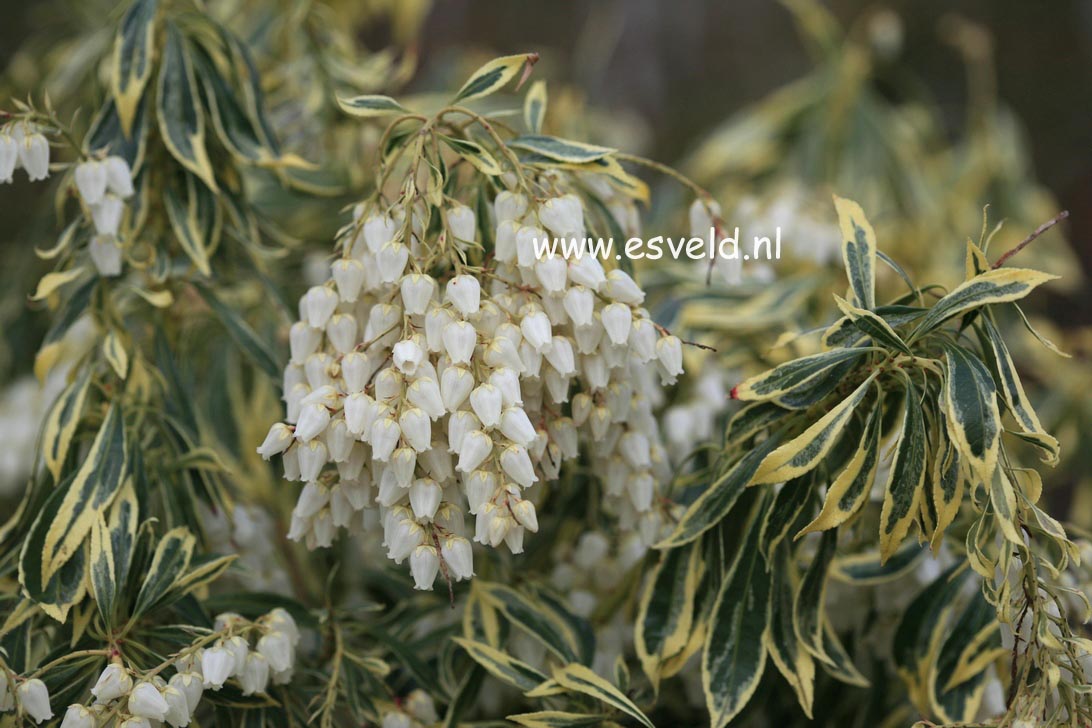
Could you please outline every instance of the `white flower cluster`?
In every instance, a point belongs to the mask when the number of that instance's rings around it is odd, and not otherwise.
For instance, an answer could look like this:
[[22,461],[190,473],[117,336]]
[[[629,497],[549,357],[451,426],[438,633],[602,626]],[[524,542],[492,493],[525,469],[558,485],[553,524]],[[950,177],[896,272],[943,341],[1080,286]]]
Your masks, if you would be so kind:
[[29,180],[33,182],[49,178],[50,145],[44,135],[34,126],[25,122],[17,122],[0,127],[0,184],[13,182],[13,172],[20,167],[26,171]]
[[110,156],[103,159],[92,159],[84,161],[77,165],[74,172],[74,181],[79,195],[89,212],[95,231],[88,248],[91,259],[101,276],[118,276],[122,269],[122,246],[118,236],[125,209],[125,201],[134,194],[131,171],[126,160],[117,156]]
[[681,342],[654,324],[643,307],[644,293],[625,271],[606,271],[594,256],[536,258],[534,241],[548,235],[581,238],[585,230],[583,201],[576,194],[564,194],[533,204],[522,194],[502,191],[494,202],[495,247],[487,268],[449,271],[435,251],[474,243],[479,224],[471,208],[455,203],[441,210],[444,231],[431,247],[423,244],[429,209],[418,203],[411,216],[398,204],[388,212],[358,209],[327,283],[310,288],[300,300],[300,319],[290,331],[291,361],[284,374],[288,424],[276,423],[257,452],[268,458],[281,453],[286,479],[304,482],[288,536],[313,547],[330,545],[338,528],[362,529],[361,509],[378,501],[388,556],[399,564],[408,558],[417,588],[429,589],[441,567],[448,578],[459,580],[473,576],[472,548],[463,533],[463,512],[475,516],[474,541],[520,553],[526,531],[538,531],[537,511],[526,491],[537,482],[557,478],[562,462],[579,456],[581,440],[623,527],[636,527],[651,542],[663,525],[653,498],[656,480],[666,480],[668,465],[648,395],[664,382],[673,383],[682,370]]
[[198,510],[210,551],[217,553],[235,553],[237,557],[232,572],[225,578],[236,579],[246,590],[269,592],[287,595],[292,594],[292,585],[288,573],[278,558],[276,543],[281,536],[269,511],[258,505],[237,502],[230,510],[221,508],[214,511],[203,503],[198,503]]
[[[296,623],[288,612],[278,607],[254,623],[230,612],[216,617],[215,630],[223,635],[210,646],[187,651],[173,664],[177,672],[165,681],[156,670],[143,676],[129,669],[119,660],[112,661],[102,672],[90,692],[94,699],[91,705],[75,704],[68,706],[59,728],[94,728],[103,724],[104,719],[119,728],[157,728],[165,724],[177,728],[189,725],[205,689],[219,690],[229,678],[235,678],[244,696],[264,692],[270,682],[282,685],[291,679],[297,646],[300,636]],[[38,681],[29,681],[19,687],[35,682],[41,685],[30,701],[20,695],[24,709],[39,722],[52,716],[45,687]],[[253,650],[247,637],[260,634]]]
[[17,681],[5,670],[0,675],[0,714],[17,709],[38,724],[53,717],[52,711],[50,706],[48,689],[42,680],[35,678]]

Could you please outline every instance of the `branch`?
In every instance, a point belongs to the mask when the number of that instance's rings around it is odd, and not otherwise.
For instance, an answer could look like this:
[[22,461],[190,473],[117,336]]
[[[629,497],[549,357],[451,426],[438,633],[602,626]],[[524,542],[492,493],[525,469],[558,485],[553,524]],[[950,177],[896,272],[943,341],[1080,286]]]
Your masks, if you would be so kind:
[[992,269],[997,269],[1004,265],[1009,259],[1018,253],[1051,228],[1070,216],[1068,211],[1063,210],[1052,219],[1044,223],[1034,230],[1031,234],[1015,247],[1004,254],[992,265]]

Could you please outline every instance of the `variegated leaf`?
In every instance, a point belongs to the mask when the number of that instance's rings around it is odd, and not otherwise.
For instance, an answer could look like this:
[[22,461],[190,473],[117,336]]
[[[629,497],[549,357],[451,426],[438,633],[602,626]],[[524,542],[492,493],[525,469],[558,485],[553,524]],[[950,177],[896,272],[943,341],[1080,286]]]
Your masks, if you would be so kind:
[[771,580],[759,548],[759,519],[764,517],[765,508],[759,507],[744,528],[745,539],[729,572],[724,579],[710,614],[710,623],[702,657],[702,682],[712,728],[723,728],[740,713],[757,690],[766,663],[766,649],[759,638],[768,626]]
[[787,544],[777,548],[770,603],[770,613],[767,628],[763,635],[763,641],[770,656],[778,670],[794,690],[802,710],[811,720],[814,697],[815,664],[810,652],[804,649],[796,635],[793,614],[793,600],[794,586],[792,577],[789,572],[791,553]]
[[124,380],[128,372],[128,354],[120,338],[116,332],[110,330],[103,339],[102,344],[103,355],[119,378]]
[[945,420],[949,437],[959,451],[961,460],[977,478],[980,483],[990,483],[996,467],[1000,445],[1000,418],[998,410],[994,382],[987,369],[977,357],[961,347],[945,343],[944,348],[947,361],[945,383]]
[[547,680],[547,676],[523,662],[489,645],[466,638],[453,637],[454,642],[464,649],[474,660],[496,678],[524,692],[532,690]]
[[166,41],[158,81],[156,113],[163,143],[174,158],[184,167],[197,177],[213,192],[217,191],[216,180],[206,151],[204,117],[191,59],[182,34],[175,25],[167,24]]
[[907,534],[910,526],[919,509],[927,465],[925,424],[917,389],[907,376],[905,386],[901,432],[884,495],[880,518],[880,543],[881,561],[886,561],[897,549]]
[[498,176],[503,174],[503,170],[495,158],[480,145],[475,142],[440,134],[440,139],[454,151],[467,161],[483,174],[490,176]]
[[945,453],[936,457],[932,488],[932,498],[936,511],[937,518],[932,543],[934,550],[939,549],[943,534],[958,514],[964,492],[965,484],[958,452],[950,443]]
[[66,387],[51,407],[44,421],[41,438],[41,446],[46,466],[56,483],[60,481],[61,471],[74,435],[83,413],[91,379],[91,370],[87,367],[83,367],[78,378]]
[[352,97],[336,97],[338,105],[343,111],[352,116],[359,118],[372,118],[386,115],[407,113],[406,109],[391,97],[383,95],[361,95]]
[[763,461],[751,482],[755,485],[788,481],[810,471],[830,452],[853,415],[857,406],[863,401],[877,375],[876,371],[867,378],[848,396],[796,438],[770,453]]
[[62,623],[66,621],[69,612],[86,594],[86,550],[81,543],[67,561],[49,574],[45,574],[42,556],[46,549],[46,541],[53,532],[53,525],[57,520],[75,475],[58,486],[38,512],[24,541],[19,559],[19,580],[26,594],[50,617]]
[[544,118],[546,111],[548,99],[546,82],[540,79],[531,85],[525,97],[523,111],[525,124],[530,132],[537,135],[541,133]]
[[881,317],[871,311],[854,306],[840,297],[835,295],[835,301],[842,313],[848,317],[858,329],[870,337],[877,345],[890,348],[910,356],[914,354],[896,331]]
[[614,153],[615,149],[544,135],[523,135],[512,140],[507,144],[511,147],[534,153],[555,161],[573,164],[584,164],[595,161]]
[[569,625],[558,619],[544,608],[514,589],[500,584],[485,582],[479,585],[480,594],[487,604],[511,622],[521,628],[566,662],[578,662],[582,651],[581,638]]
[[126,137],[130,135],[134,119],[145,88],[153,72],[154,43],[156,32],[155,24],[158,4],[157,0],[134,0],[123,16],[114,45],[109,76],[113,98],[122,129]]
[[864,309],[875,309],[875,271],[877,246],[875,233],[860,206],[854,201],[834,196],[834,202],[838,215],[842,238],[842,254],[850,287],[857,302]]
[[668,550],[663,553],[642,594],[636,619],[635,648],[643,669],[654,688],[658,688],[661,676],[660,667],[665,660],[681,652],[689,641],[693,618],[695,597],[702,570],[701,550],[692,545]]
[[99,517],[109,506],[126,477],[128,458],[124,420],[120,404],[114,403],[110,408],[83,463],[67,488],[56,515],[44,540],[40,564],[43,582],[47,582],[76,552],[81,550],[84,541]]
[[[973,721],[978,712],[986,685],[985,669],[1005,651],[1000,649],[999,626],[995,609],[978,590],[973,596],[940,648],[930,673],[931,699],[932,708],[941,720],[948,723],[967,723]],[[973,645],[977,650],[986,649],[978,655],[985,656],[986,660],[964,659],[966,649]],[[960,667],[963,674],[955,674]]]
[[731,392],[732,398],[747,401],[770,400],[807,387],[816,381],[832,368],[862,356],[866,351],[851,348],[834,350],[793,360],[764,373],[754,376],[735,387]]
[[584,665],[573,663],[553,670],[553,679],[564,688],[587,695],[628,715],[648,728],[655,728],[655,726],[636,704],[616,687]]
[[950,318],[970,310],[989,305],[1019,300],[1027,295],[1038,286],[1057,277],[1030,269],[1001,268],[988,271],[965,282],[956,288],[935,304],[926,314],[910,337],[910,342],[931,331]]
[[838,533],[835,528],[823,532],[818,548],[796,592],[793,603],[793,622],[796,635],[801,645],[816,658],[823,662],[831,661],[824,651],[823,626],[825,622],[825,596],[828,573],[837,548]]
[[808,533],[835,528],[850,519],[866,501],[870,493],[879,464],[882,421],[881,411],[878,406],[869,414],[856,450],[846,466],[829,487],[820,514],[797,534],[796,538]]
[[465,101],[486,96],[493,93],[501,88],[514,78],[522,69],[524,78],[539,58],[537,53],[530,53],[501,57],[493,60],[477,69],[454,97],[453,103]]
[[892,582],[907,574],[916,566],[924,551],[920,545],[912,542],[904,545],[888,559],[882,562],[878,551],[870,551],[836,557],[831,566],[830,577],[855,586],[872,586]]
[[137,597],[133,612],[134,617],[144,614],[165,595],[188,568],[196,542],[194,535],[186,527],[178,527],[166,533],[160,540]]
[[91,532],[89,570],[91,591],[100,614],[106,624],[112,626],[117,586],[116,578],[117,574],[110,531],[104,516],[100,514]]

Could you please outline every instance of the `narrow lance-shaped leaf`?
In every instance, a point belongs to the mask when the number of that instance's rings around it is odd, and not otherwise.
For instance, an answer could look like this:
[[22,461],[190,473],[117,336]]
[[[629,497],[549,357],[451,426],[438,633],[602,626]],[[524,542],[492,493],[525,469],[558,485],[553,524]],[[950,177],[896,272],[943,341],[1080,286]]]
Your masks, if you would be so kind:
[[988,271],[965,282],[952,291],[934,305],[924,317],[910,337],[911,342],[931,331],[948,319],[969,310],[992,304],[1016,301],[1024,297],[1041,284],[1058,278],[1049,274],[1026,269],[1002,268]]
[[523,714],[509,715],[506,719],[526,728],[580,728],[605,725],[606,715],[581,714],[564,711],[549,710]]
[[108,507],[125,478],[128,458],[124,422],[120,405],[115,403],[110,408],[83,463],[70,484],[44,541],[41,557],[42,581],[45,582],[79,550],[98,517]]
[[990,354],[1000,388],[1006,404],[1023,431],[1033,436],[1044,453],[1043,459],[1047,462],[1053,464],[1057,463],[1059,456],[1058,440],[1045,431],[1023,388],[1021,380],[1005,343],[989,316],[985,316],[981,320],[979,329],[984,349]]
[[944,344],[947,364],[945,382],[946,427],[949,437],[959,450],[961,459],[982,484],[990,482],[996,467],[1000,445],[1000,421],[993,379],[981,361],[965,349],[956,345]]
[[481,597],[492,607],[514,624],[520,627],[563,660],[567,662],[575,662],[579,659],[580,649],[580,638],[563,622],[556,618],[522,594],[514,589],[494,583],[481,584]]
[[535,153],[556,161],[574,164],[583,164],[595,161],[614,153],[615,149],[544,135],[522,135],[508,142],[508,146]]
[[107,625],[112,627],[115,599],[117,588],[116,577],[117,573],[114,557],[110,532],[105,518],[100,514],[96,523],[92,529],[90,543],[89,579],[93,596],[100,614]]
[[846,684],[861,687],[869,687],[870,682],[856,667],[838,637],[829,619],[825,618],[825,623],[823,633],[823,652],[830,660],[822,663],[823,670],[836,679]]
[[770,437],[750,450],[737,462],[729,467],[717,477],[687,509],[669,536],[655,546],[660,549],[673,548],[690,542],[715,525],[727,515],[738,498],[752,479],[759,465],[778,443],[777,437]]
[[950,443],[945,453],[936,458],[932,487],[933,502],[936,509],[937,517],[932,543],[934,551],[939,549],[944,532],[957,515],[962,501],[965,483],[962,472],[958,451]]
[[110,508],[108,522],[115,573],[114,584],[123,585],[127,583],[135,549],[140,521],[139,505],[132,477],[128,477],[117,494]]
[[218,189],[205,146],[204,117],[191,60],[181,33],[174,24],[168,24],[164,52],[159,75],[156,107],[158,123],[165,146],[175,159],[213,191]]
[[[203,235],[203,228],[196,216],[195,205],[183,203],[174,190],[168,186],[164,193],[164,200],[169,219],[177,241],[199,272],[206,277],[211,275],[208,251]],[[187,185],[192,193],[194,186],[191,182]]]
[[854,201],[834,196],[834,201],[842,234],[842,254],[851,289],[858,304],[865,309],[875,309],[875,269],[877,245],[875,233],[860,206]]
[[865,552],[840,556],[833,561],[830,572],[830,577],[855,586],[872,586],[892,582],[904,576],[915,567],[925,550],[917,543],[908,542],[887,560],[881,562],[879,551],[871,550]]
[[523,111],[525,123],[532,134],[540,134],[545,116],[548,101],[546,81],[540,80],[533,83],[526,94]]
[[188,567],[196,541],[194,536],[186,527],[178,527],[164,534],[157,547],[153,559],[137,597],[133,612],[134,617],[143,614],[150,608],[165,594]]
[[770,371],[752,377],[732,389],[732,398],[748,401],[774,399],[808,386],[817,380],[830,369],[864,355],[864,350],[848,348],[829,351],[797,359],[781,365]]
[[882,419],[878,404],[868,417],[855,453],[842,471],[828,489],[820,514],[797,534],[797,538],[808,533],[830,529],[839,526],[853,516],[866,501],[871,491],[879,463],[880,443]]
[[66,387],[51,407],[47,415],[42,429],[41,442],[46,466],[55,482],[59,482],[62,468],[73,437],[83,413],[91,379],[89,367],[84,367],[77,378]]
[[489,645],[469,639],[458,637],[451,638],[470,655],[472,659],[486,669],[496,678],[525,692],[533,689],[547,680],[547,676],[523,662]]
[[767,628],[763,635],[763,641],[770,656],[779,671],[793,689],[804,713],[811,719],[814,696],[815,663],[810,653],[804,649],[796,635],[793,614],[793,580],[790,571],[791,547],[783,544],[777,548],[770,603],[770,615]]
[[880,518],[880,539],[881,561],[886,561],[896,550],[908,532],[911,523],[920,506],[927,463],[926,452],[926,431],[917,389],[906,376],[901,431],[885,492]]
[[[977,644],[984,646],[1000,646],[999,625],[996,620],[996,609],[985,599],[980,590],[976,590],[969,603],[953,626],[951,632],[940,647],[934,668],[930,671],[930,696],[932,707],[940,719],[948,723],[967,723],[973,721],[978,712],[986,685],[986,669],[991,662],[974,661],[974,666],[978,669],[959,676],[959,681],[953,681],[965,649],[985,634],[985,641]],[[995,659],[1005,651],[987,650],[984,655]],[[972,663],[963,663],[964,671]]]
[[75,475],[61,485],[50,496],[38,513],[23,544],[19,559],[19,580],[27,595],[48,615],[59,622],[65,622],[70,609],[84,597],[86,580],[85,549],[79,548],[67,562],[48,576],[44,576],[42,557],[45,541],[53,531],[52,527]]
[[616,687],[585,666],[576,663],[553,669],[553,679],[563,687],[592,697],[625,713],[648,728],[655,728],[654,725],[638,706]]
[[124,134],[128,138],[145,87],[152,74],[153,62],[157,0],[134,0],[124,15],[116,38],[112,56],[112,67],[109,75],[113,98]]
[[537,62],[539,57],[537,53],[506,56],[495,59],[477,69],[454,97],[453,103],[465,101],[490,95],[504,86],[523,70],[525,77],[533,65]]
[[871,311],[854,306],[840,297],[834,296],[836,303],[842,312],[851,319],[856,327],[870,337],[877,345],[896,350],[909,356],[914,354],[899,335],[884,319]]
[[824,662],[832,662],[824,650],[823,626],[825,621],[825,596],[828,572],[837,548],[837,529],[833,529],[823,532],[819,546],[804,576],[796,593],[793,604],[793,620],[795,632],[800,642],[813,656]]
[[758,519],[764,515],[765,507],[758,507],[745,528],[746,538],[731,569],[722,584],[710,615],[710,625],[702,656],[702,682],[712,728],[723,728],[739,714],[757,690],[766,663],[766,649],[758,637],[766,631],[769,612],[768,605],[771,587],[770,575],[758,547]]
[[359,118],[372,118],[386,115],[407,113],[406,109],[391,97],[383,95],[361,95],[353,97],[337,97],[338,106],[349,115]]
[[661,557],[642,595],[636,620],[635,647],[643,669],[654,687],[658,687],[660,678],[660,665],[668,658],[682,651],[689,641],[696,591],[700,580],[702,563],[700,549],[694,546],[667,550]]
[[498,176],[503,174],[503,170],[495,158],[480,145],[472,141],[452,137],[445,135],[440,135],[441,140],[482,173],[488,176]]
[[752,480],[752,484],[762,484],[783,482],[800,476],[817,466],[833,447],[858,406],[862,402],[878,373],[873,372],[846,398],[792,441],[778,448],[765,458]]

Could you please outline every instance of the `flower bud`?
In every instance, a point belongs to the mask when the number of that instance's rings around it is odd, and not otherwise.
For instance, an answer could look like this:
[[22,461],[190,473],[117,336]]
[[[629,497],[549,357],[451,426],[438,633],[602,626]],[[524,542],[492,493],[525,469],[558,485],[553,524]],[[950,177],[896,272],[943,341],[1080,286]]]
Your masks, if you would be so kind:
[[533,503],[529,500],[523,499],[511,506],[512,512],[517,522],[524,528],[533,533],[537,533],[538,529],[538,523],[536,510]]
[[289,447],[293,441],[294,435],[290,427],[282,423],[275,423],[270,429],[263,443],[257,448],[257,452],[263,459],[268,460],[273,456],[281,453]]
[[535,429],[523,408],[514,406],[505,409],[500,422],[500,430],[505,437],[522,446],[527,447],[535,440],[536,434]]
[[500,455],[500,461],[501,467],[505,474],[522,487],[529,487],[538,480],[526,448],[520,445],[513,444],[505,448]]

